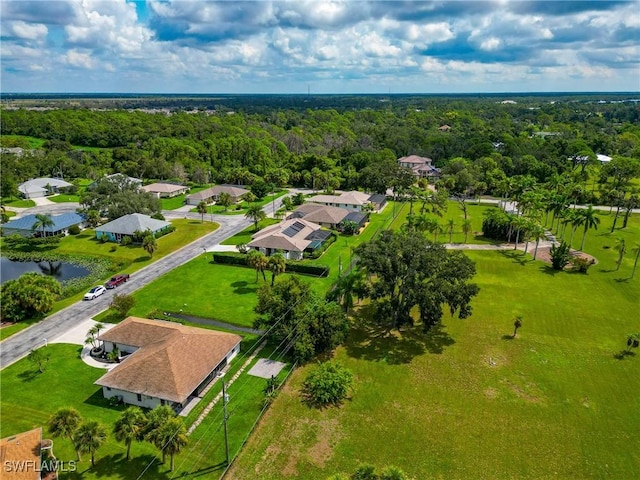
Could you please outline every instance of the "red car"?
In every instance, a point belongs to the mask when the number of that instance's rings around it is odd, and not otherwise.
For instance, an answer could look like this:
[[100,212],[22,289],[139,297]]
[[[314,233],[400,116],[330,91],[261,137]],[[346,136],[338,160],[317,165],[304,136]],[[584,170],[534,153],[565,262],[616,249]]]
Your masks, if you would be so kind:
[[129,280],[130,275],[128,274],[120,274],[111,278],[105,285],[106,289],[111,289],[116,287]]

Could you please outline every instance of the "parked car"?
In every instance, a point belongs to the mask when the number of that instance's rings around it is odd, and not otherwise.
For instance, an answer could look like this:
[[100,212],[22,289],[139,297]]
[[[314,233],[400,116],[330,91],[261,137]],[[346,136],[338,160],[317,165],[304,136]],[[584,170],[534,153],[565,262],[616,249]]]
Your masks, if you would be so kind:
[[84,296],[84,300],[92,300],[105,293],[106,292],[106,288],[102,285],[98,285],[89,290]]
[[128,274],[118,274],[120,275],[113,276],[105,285],[106,289],[111,289],[116,287],[129,280],[130,275]]

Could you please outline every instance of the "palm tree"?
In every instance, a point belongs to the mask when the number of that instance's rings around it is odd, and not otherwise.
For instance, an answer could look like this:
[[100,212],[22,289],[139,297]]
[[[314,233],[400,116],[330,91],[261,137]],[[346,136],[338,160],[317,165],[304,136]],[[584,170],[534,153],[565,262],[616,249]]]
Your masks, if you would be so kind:
[[359,269],[354,269],[347,274],[340,277],[332,290],[327,295],[327,299],[330,301],[336,301],[341,304],[347,314],[349,313],[349,309],[353,307],[353,294],[357,289],[358,284],[362,282],[364,278],[364,271]]
[[40,228],[42,229],[42,236],[45,237],[45,228],[53,226],[56,223],[52,219],[50,215],[44,214],[36,214],[36,220],[32,226],[32,230],[34,231]]
[[150,232],[145,235],[142,241],[142,246],[144,250],[148,253],[151,258],[153,254],[157,249],[158,245],[155,236]]
[[114,426],[114,434],[117,441],[125,443],[127,448],[126,459],[129,460],[130,456],[130,449],[133,441],[141,439],[141,435],[146,423],[146,417],[140,408],[133,406],[127,408],[116,422]]
[[581,210],[581,215],[583,220],[584,230],[580,250],[583,252],[586,235],[588,230],[592,228],[597,230],[600,220],[598,216],[596,210],[594,210],[592,205],[589,205],[587,209]]
[[284,256],[281,252],[277,252],[270,256],[268,262],[268,267],[272,273],[272,277],[271,286],[273,286],[275,281],[276,276],[285,272],[286,268],[286,261]]
[[616,241],[615,249],[618,253],[618,258],[616,262],[617,267],[615,271],[618,271],[621,265],[623,258],[627,251],[626,247],[625,240],[624,238],[618,238]]
[[462,224],[462,230],[465,236],[465,243],[467,243],[468,234],[472,231],[472,224],[470,219],[465,219]]
[[584,218],[580,213],[572,210],[567,210],[567,216],[572,226],[571,234],[569,244],[571,247],[575,232],[579,226],[583,224]]
[[259,204],[251,204],[248,209],[245,215],[246,218],[252,220],[254,223],[255,232],[258,230],[258,223],[266,218],[266,215]]
[[197,205],[196,210],[197,208],[197,212],[201,214],[201,223],[203,223],[204,219],[204,214],[208,213],[207,212],[207,206],[206,202],[202,201],[200,201]]
[[454,219],[449,219],[447,222],[447,229],[449,236],[449,242],[451,245],[452,241],[452,237],[455,225],[455,223]]
[[226,192],[221,192],[218,199],[218,204],[222,205],[224,208],[225,213],[228,209],[228,208],[232,203],[232,198],[230,194]]
[[80,453],[73,438],[75,433],[82,422],[81,416],[77,410],[73,408],[60,408],[49,418],[48,425],[49,431],[54,438],[59,437],[66,437],[72,442],[79,461],[80,459]]
[[263,278],[266,282],[265,271],[269,264],[269,259],[263,253],[258,250],[252,249],[247,254],[247,264],[256,270],[256,284],[258,281],[259,273],[262,273]]
[[534,251],[533,260],[535,260],[537,256],[538,247],[541,239],[545,238],[545,231],[543,227],[539,224],[534,224],[530,232],[532,240],[535,240],[535,247]]
[[74,438],[78,451],[78,452],[89,453],[91,454],[91,462],[93,468],[95,465],[95,453],[99,447],[103,445],[107,437],[107,432],[105,427],[96,421],[88,421],[79,427]]
[[167,452],[170,456],[170,471],[174,471],[174,455],[180,452],[188,443],[188,439],[186,429],[182,420],[177,417],[173,417],[166,422],[160,429],[158,439],[163,443],[155,445],[162,450],[164,456]]
[[634,277],[635,273],[639,258],[640,258],[640,243],[635,243],[632,249],[631,248],[632,253],[635,253],[635,256],[633,268],[631,276],[632,280]]
[[522,317],[517,315],[514,321],[514,329],[513,338],[515,338],[517,333],[517,331],[522,325]]

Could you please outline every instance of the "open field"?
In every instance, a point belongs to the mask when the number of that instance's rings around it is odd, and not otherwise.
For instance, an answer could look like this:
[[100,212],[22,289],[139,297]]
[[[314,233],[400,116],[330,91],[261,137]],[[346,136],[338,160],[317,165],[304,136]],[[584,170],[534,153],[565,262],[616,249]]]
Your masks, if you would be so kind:
[[[323,410],[310,409],[302,403],[298,391],[307,369],[299,369],[261,423],[238,460],[229,478],[297,478],[322,479],[336,472],[352,472],[362,461],[379,466],[396,465],[417,478],[637,478],[640,468],[640,439],[636,433],[640,420],[640,355],[619,360],[614,357],[625,345],[626,334],[640,329],[636,315],[639,305],[640,278],[625,282],[620,274],[594,267],[588,275],[554,272],[545,265],[515,252],[468,252],[478,267],[477,282],[481,287],[472,318],[463,321],[446,316],[442,326],[425,336],[417,332],[385,332],[370,324],[364,307],[345,346],[338,349],[335,356],[356,375],[356,391],[342,407]],[[511,339],[514,315],[523,315],[523,326],[515,339]],[[610,262],[613,252],[606,251],[602,262]]]
[[[190,443],[176,458],[176,471],[172,475],[168,470],[168,464],[161,465],[158,449],[145,442],[135,442],[131,448],[131,461],[125,461],[126,447],[114,439],[112,428],[124,407],[112,405],[102,397],[101,388],[92,383],[104,374],[104,370],[88,366],[79,359],[80,346],[65,344],[51,344],[46,348],[51,357],[44,373],[40,374],[26,358],[2,371],[3,393],[0,405],[2,437],[43,425],[43,436],[48,439],[47,420],[59,408],[72,406],[77,409],[85,420],[97,420],[108,428],[108,440],[96,453],[96,467],[91,469],[89,456],[85,454],[77,472],[64,475],[60,478],[89,480],[96,479],[136,479],[151,464],[142,479],[192,478],[200,477],[206,472],[219,474],[224,466],[224,439],[221,428],[221,404],[217,405],[208,417],[195,430],[190,438]],[[265,379],[249,376],[244,372],[229,389],[230,400],[229,409],[229,441],[232,454],[237,452],[262,407],[263,390],[266,383]],[[64,438],[54,439],[54,453],[59,460],[67,461],[76,459],[70,440]],[[186,425],[192,424],[197,415],[220,391],[222,384],[218,381],[186,420]],[[227,375],[229,380],[247,358],[242,354],[233,363]],[[255,341],[255,336],[249,336],[242,344],[242,353]],[[274,347],[266,347],[257,358],[265,358],[274,352]],[[43,391],[53,391],[56,395],[44,395]],[[288,373],[286,368],[281,374],[283,378]]]

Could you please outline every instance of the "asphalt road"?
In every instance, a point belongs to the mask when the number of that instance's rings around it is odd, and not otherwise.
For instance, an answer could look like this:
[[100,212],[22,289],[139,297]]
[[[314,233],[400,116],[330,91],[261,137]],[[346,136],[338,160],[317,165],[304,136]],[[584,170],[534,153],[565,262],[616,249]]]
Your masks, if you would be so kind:
[[[128,282],[91,301],[80,301],[13,335],[0,343],[0,370],[29,354],[31,350],[41,347],[48,341],[61,335],[81,321],[94,316],[107,309],[115,292],[129,294],[145,286],[160,276],[202,254],[207,249],[242,230],[252,223],[242,215],[205,215],[205,220],[211,220],[220,224],[220,228],[143,268],[132,274]],[[163,213],[167,219],[178,218],[188,218],[201,219],[201,214],[166,211]],[[57,205],[36,207],[28,210],[49,213],[53,210],[59,213],[63,210]],[[275,201],[275,207],[270,203],[263,208],[268,217],[281,206],[281,197]],[[179,294],[180,285],[176,285],[176,290],[167,294]],[[61,204],[69,209],[69,204]]]

